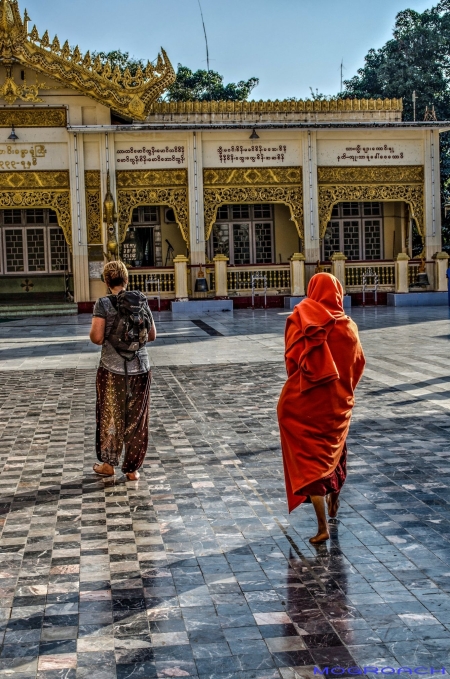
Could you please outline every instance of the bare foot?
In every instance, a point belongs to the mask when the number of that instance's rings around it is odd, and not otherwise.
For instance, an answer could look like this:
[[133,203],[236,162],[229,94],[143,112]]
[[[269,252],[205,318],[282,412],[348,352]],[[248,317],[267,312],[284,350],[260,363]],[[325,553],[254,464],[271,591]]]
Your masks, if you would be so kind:
[[95,471],[98,475],[105,476],[114,476],[115,472],[114,467],[113,467],[107,463],[101,463],[103,464],[96,463],[93,467],[94,473]]
[[327,529],[325,530],[319,531],[315,536],[309,539],[310,544],[318,544],[324,542],[329,539],[330,539],[330,535]]
[[336,518],[340,504],[339,493],[331,493],[326,496],[327,505],[328,509],[328,516],[331,518]]
[[126,474],[127,480],[132,481],[138,480],[140,477],[140,475],[138,471],[136,471],[134,472],[128,473]]

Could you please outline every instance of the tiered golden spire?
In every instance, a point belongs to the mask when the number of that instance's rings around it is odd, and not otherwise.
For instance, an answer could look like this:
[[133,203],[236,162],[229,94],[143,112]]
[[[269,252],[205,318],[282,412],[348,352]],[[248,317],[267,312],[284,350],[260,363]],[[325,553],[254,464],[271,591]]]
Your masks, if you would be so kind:
[[[117,66],[113,71],[109,62],[104,64],[98,56],[94,61],[89,51],[83,56],[78,46],[71,50],[67,40],[62,46],[57,35],[51,40],[47,30],[41,37],[35,25],[28,33],[29,16],[26,11],[22,20],[17,0],[0,0],[0,63],[9,68],[9,79],[12,65],[16,63],[52,78],[70,89],[75,89],[107,106],[125,116],[135,119],[144,120],[153,104],[164,90],[175,81],[175,72],[165,52],[162,48],[155,65],[149,62],[143,71],[140,67],[133,76],[127,68],[123,74]],[[19,92],[16,98],[23,98]]]

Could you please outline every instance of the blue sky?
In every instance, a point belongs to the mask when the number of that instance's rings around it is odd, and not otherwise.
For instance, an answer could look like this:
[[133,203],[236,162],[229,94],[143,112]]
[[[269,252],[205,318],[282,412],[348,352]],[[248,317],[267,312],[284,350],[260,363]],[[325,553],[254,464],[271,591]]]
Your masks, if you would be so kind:
[[[340,61],[344,59],[344,77],[351,77],[362,64],[369,47],[381,47],[391,36],[396,13],[406,8],[422,11],[437,3],[424,0],[201,0],[209,41],[211,68],[223,74],[227,82],[257,76],[261,83],[254,91],[252,99],[282,99],[288,96],[308,97],[310,86],[326,94],[337,93],[340,85]],[[206,67],[205,45],[197,0],[20,0],[21,10],[26,6],[41,35],[48,28],[51,39],[56,32],[61,40],[68,39],[71,45],[78,44],[83,51],[122,49],[137,57],[154,59],[161,45],[165,48],[176,69],[178,61],[194,69]]]

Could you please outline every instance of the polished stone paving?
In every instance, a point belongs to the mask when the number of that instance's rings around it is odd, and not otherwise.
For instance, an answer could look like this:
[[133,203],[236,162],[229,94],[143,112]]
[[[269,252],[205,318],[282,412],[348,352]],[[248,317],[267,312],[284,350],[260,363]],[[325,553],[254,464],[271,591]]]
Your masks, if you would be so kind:
[[101,479],[92,474],[96,349],[86,339],[90,318],[25,320],[0,323],[0,641],[0,677],[40,679],[181,677],[207,679],[311,679],[315,668],[349,667],[434,668],[420,671],[421,676],[434,676],[450,663],[450,419],[449,313],[447,309],[377,309],[354,310],[369,364],[360,387],[349,442],[349,474],[330,544],[315,548],[307,542],[316,525],[310,505],[287,515],[275,407],[284,376],[282,357],[285,314],[276,310],[174,320],[168,313],[157,316],[159,337],[150,354],[154,367],[150,448],[140,482]]

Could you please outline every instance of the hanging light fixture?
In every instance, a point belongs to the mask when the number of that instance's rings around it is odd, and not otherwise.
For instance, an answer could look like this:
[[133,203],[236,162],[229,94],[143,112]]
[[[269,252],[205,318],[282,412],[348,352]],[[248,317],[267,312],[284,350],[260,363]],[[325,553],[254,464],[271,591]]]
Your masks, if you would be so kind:
[[14,125],[12,125],[12,128],[10,136],[9,135],[8,140],[16,142],[19,138],[16,134]]
[[251,133],[250,140],[256,140],[260,138],[258,134],[257,133],[255,128],[253,128],[252,135]]

